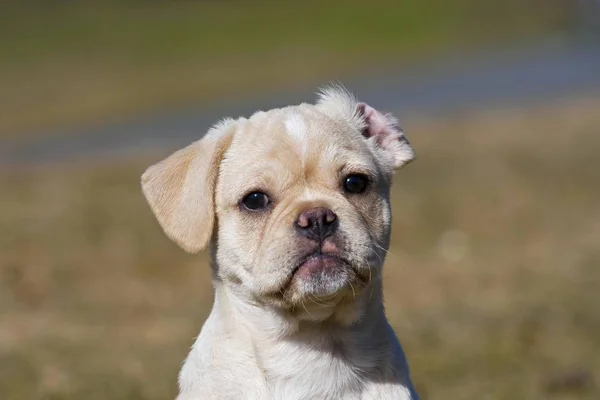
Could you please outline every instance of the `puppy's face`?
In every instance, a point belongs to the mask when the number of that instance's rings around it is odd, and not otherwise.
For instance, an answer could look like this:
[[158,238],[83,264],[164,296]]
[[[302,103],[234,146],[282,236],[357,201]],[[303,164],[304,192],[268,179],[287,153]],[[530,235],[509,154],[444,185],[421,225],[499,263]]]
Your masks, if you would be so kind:
[[230,120],[216,127],[204,138],[149,169],[142,178],[144,191],[166,233],[188,251],[199,251],[212,236],[216,251],[216,274],[222,281],[249,296],[252,300],[279,308],[316,319],[325,318],[327,313],[316,315],[306,308],[307,303],[334,306],[345,299],[358,297],[379,276],[388,243],[390,227],[389,187],[392,171],[413,159],[412,149],[392,119],[338,90],[328,90],[316,105],[303,105],[257,113],[248,119]]
[[362,133],[343,120],[338,120],[310,107],[302,106],[257,115],[238,124],[236,133],[223,159],[216,192],[216,211],[218,223],[217,254],[221,275],[235,279],[257,296],[282,306],[297,306],[309,298],[326,301],[344,294],[361,291],[373,277],[378,275],[388,238],[390,218],[388,197],[389,177],[377,161]]

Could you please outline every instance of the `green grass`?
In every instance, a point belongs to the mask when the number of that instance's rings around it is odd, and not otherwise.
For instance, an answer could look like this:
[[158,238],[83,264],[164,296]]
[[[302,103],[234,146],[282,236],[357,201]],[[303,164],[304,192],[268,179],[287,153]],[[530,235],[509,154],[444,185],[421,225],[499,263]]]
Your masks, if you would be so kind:
[[[597,399],[599,395],[600,347],[600,203],[600,180],[598,99],[577,99],[534,109],[495,111],[434,121],[403,121],[420,158],[396,176],[393,191],[393,236],[385,271],[385,296],[388,315],[402,341],[410,361],[414,379],[425,400]],[[162,156],[113,166],[69,165],[24,171],[2,171],[0,183],[0,386],[3,400],[34,399],[164,399],[176,396],[176,374],[211,305],[212,292],[206,254],[191,257],[171,243],[158,227],[139,191],[139,174]]]
[[103,121],[131,114],[212,101],[248,91],[310,85],[379,67],[385,63],[408,64],[418,59],[460,47],[517,41],[565,27],[572,12],[567,1],[554,0],[536,8],[535,3],[514,0],[499,2],[464,0],[411,0],[405,1],[377,0],[369,2],[350,0],[343,2],[302,1],[279,3],[268,1],[167,1],[150,2],[122,1],[52,2],[26,1],[0,7],[0,136],[19,136],[31,131],[45,131],[54,127]]

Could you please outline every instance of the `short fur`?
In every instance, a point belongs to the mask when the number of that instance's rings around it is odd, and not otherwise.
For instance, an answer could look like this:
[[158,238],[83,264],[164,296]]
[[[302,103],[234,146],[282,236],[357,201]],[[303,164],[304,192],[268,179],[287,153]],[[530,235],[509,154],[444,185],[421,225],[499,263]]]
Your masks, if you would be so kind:
[[[203,138],[148,169],[142,176],[143,192],[165,233],[187,251],[196,253],[211,243],[215,297],[213,308],[187,358],[179,375],[180,400],[203,399],[391,399],[400,400],[417,399],[403,351],[385,316],[382,297],[381,271],[389,241],[391,219],[389,193],[393,171],[414,159],[413,150],[393,117],[357,101],[343,89],[333,87],[323,90],[316,105],[305,104],[256,113],[247,119],[227,120],[217,125]],[[299,235],[293,225],[303,211],[318,207],[330,209],[338,216],[336,233],[318,243]],[[307,256],[324,253],[333,254],[341,260],[330,268],[315,270],[302,269]],[[248,211],[240,201],[252,191],[265,192],[270,198],[269,206],[263,211]],[[352,174],[363,174],[369,178],[367,190],[361,194],[346,193],[343,188],[344,178]]]

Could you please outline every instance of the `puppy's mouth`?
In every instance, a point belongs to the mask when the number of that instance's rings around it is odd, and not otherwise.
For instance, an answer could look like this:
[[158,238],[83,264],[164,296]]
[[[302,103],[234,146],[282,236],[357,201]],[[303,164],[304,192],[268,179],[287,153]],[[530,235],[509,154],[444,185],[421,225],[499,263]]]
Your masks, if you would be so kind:
[[345,258],[338,253],[332,253],[324,252],[320,249],[305,256],[291,272],[288,282],[284,285],[283,289],[280,293],[287,299],[293,303],[300,301],[308,296],[331,299],[348,291],[355,294],[368,284],[368,280],[361,276],[353,265]]
[[296,277],[299,278],[308,278],[313,275],[322,271],[340,268],[352,268],[349,262],[343,258],[335,254],[316,252],[305,257],[292,272],[292,278]]
[[336,299],[340,300],[350,296],[354,298],[367,288],[372,278],[370,269],[364,268],[352,261],[358,257],[352,253],[346,253],[341,246],[326,242],[320,246],[314,246],[295,256],[295,261],[290,268],[286,278],[276,290],[261,294],[261,297],[275,305],[283,308],[296,307],[308,299],[321,299],[330,303]]

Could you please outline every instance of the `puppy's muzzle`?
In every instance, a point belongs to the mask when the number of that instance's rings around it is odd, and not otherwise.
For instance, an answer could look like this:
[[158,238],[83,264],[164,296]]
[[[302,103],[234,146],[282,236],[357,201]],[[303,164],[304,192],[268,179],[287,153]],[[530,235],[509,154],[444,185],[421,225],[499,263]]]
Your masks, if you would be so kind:
[[294,224],[296,231],[301,235],[311,240],[321,243],[328,237],[332,236],[336,232],[338,225],[337,215],[330,209],[322,207],[318,207],[314,208],[310,208],[303,211],[299,214]]

